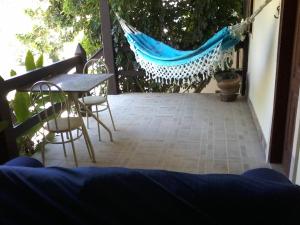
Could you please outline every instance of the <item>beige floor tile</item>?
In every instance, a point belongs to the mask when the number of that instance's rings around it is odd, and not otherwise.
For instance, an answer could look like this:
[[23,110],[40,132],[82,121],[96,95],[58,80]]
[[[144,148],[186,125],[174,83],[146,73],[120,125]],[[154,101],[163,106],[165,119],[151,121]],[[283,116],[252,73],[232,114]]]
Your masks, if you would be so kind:
[[[97,125],[94,120],[90,118],[90,127],[88,131],[94,147],[96,159],[96,164],[90,161],[83,138],[75,142],[76,152],[80,166],[115,167],[162,169],[192,173],[241,173],[248,169],[260,167],[270,167],[265,161],[265,156],[260,144],[247,102],[240,98],[235,102],[228,103],[219,101],[219,95],[213,94],[162,94],[158,93],[146,94],[131,93],[112,96],[108,96],[117,130],[113,132],[114,142],[110,142],[107,132],[101,127],[102,142],[98,141]],[[74,161],[71,146],[67,146],[68,155],[66,159],[63,154],[63,149],[61,145],[46,145],[46,165],[53,166],[74,167]],[[100,112],[100,118],[108,127],[112,128],[108,112]],[[38,153],[34,157],[40,160],[40,154]]]

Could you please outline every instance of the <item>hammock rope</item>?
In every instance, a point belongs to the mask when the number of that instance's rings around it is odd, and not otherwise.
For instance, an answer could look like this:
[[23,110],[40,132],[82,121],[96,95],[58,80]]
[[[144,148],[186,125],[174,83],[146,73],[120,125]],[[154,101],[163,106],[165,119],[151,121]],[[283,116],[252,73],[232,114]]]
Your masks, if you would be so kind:
[[228,57],[232,56],[236,44],[243,40],[250,24],[254,22],[255,18],[272,0],[266,0],[264,4],[259,7],[252,15],[239,23],[235,25],[226,27],[220,30],[201,46],[195,50],[183,51],[175,49],[139,31],[117,15],[118,20],[124,32],[131,49],[134,52],[136,60],[139,64],[146,72],[146,75],[160,83],[172,84],[174,83],[178,84],[183,79],[189,84],[206,79],[214,73],[220,67],[224,69],[224,62],[227,62]]

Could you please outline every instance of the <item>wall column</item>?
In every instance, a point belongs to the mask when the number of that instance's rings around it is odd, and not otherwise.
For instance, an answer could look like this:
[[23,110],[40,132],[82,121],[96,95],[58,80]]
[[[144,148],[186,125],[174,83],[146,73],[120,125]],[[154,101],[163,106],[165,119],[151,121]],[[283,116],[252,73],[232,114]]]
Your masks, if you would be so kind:
[[101,30],[102,38],[100,36],[100,40],[102,39],[103,43],[104,56],[106,64],[107,64],[109,72],[115,74],[109,81],[108,90],[108,94],[117,94],[118,92],[118,86],[116,69],[114,59],[113,43],[112,38],[111,24],[110,15],[110,10],[108,2],[108,0],[100,0],[100,12],[101,26]]

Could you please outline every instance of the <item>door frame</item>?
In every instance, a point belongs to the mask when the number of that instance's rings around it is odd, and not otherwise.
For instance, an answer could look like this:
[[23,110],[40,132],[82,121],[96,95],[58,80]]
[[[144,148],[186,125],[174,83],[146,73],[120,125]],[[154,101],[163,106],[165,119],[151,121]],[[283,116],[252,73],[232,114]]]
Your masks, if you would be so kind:
[[[293,62],[292,64],[294,45],[297,14],[298,5],[299,5],[298,1],[282,0],[281,3],[281,11],[280,20],[279,37],[277,59],[277,66],[275,84],[274,102],[273,109],[273,114],[272,123],[269,152],[269,156],[268,160],[272,163],[282,163],[283,159],[284,146],[285,138],[285,133],[287,122],[287,118],[288,116],[287,111],[290,88],[290,81],[292,70]],[[288,166],[288,172],[290,168],[290,163]]]

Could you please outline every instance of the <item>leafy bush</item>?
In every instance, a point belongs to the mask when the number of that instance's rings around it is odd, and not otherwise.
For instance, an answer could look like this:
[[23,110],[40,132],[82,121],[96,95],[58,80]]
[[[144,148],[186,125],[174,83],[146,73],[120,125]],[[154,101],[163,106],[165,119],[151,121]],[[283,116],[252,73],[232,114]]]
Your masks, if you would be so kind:
[[[15,120],[14,122],[17,124],[25,121],[33,115],[33,112],[30,111],[30,98],[29,93],[25,92],[19,92],[17,90],[13,99],[10,103],[10,106],[12,110],[12,115]],[[17,143],[19,147],[21,153],[30,154],[34,152],[35,145],[33,141],[31,140],[32,138],[41,127],[41,125],[36,125],[36,126],[29,130],[23,135],[17,139]],[[29,71],[40,68],[43,66],[43,55],[40,55],[36,61],[35,62],[34,57],[31,51],[28,51],[25,58],[25,63],[26,71]],[[15,76],[17,74],[15,70],[11,70],[10,74],[11,76]]]
[[[16,118],[16,122],[19,123],[23,122],[31,116],[31,112],[29,110],[30,104],[30,100],[29,93],[25,92],[19,92],[17,91],[14,98],[11,103],[11,106],[14,112],[14,114]],[[25,62],[26,71],[29,71],[40,68],[43,66],[43,55],[40,55],[40,56],[35,63],[34,58],[34,57],[31,51],[28,51],[26,55]],[[13,70],[11,70],[10,75],[14,77],[17,73]]]

